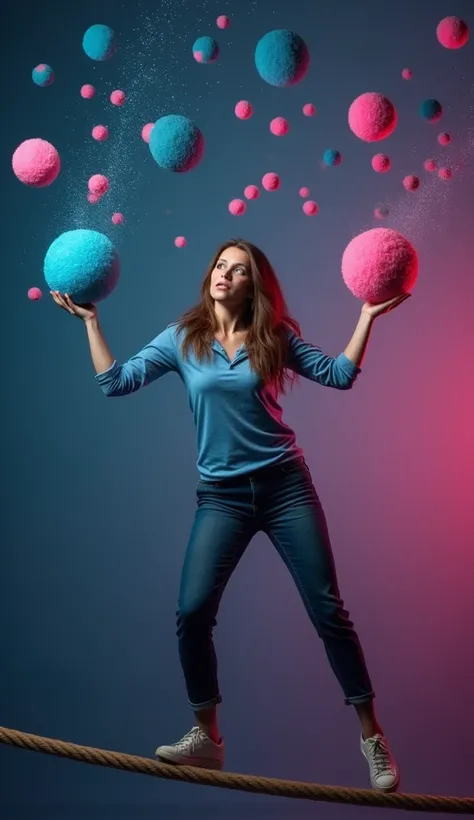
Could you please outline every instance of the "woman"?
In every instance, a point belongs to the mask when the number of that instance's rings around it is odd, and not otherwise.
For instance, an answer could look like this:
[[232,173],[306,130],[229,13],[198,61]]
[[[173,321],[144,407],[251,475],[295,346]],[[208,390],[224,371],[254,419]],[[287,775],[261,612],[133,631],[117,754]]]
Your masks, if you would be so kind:
[[359,372],[374,319],[394,308],[408,297],[403,295],[383,304],[364,303],[356,329],[344,352],[334,359],[301,339],[298,323],[290,315],[276,275],[264,253],[248,242],[237,240],[226,243],[217,251],[201,285],[201,302],[124,364],[117,364],[101,331],[95,305],[75,305],[67,294],[51,293],[57,305],[85,322],[96,378],[106,396],[128,395],[173,370],[179,374],[187,389],[197,431],[198,459],[197,508],[182,570],[177,617],[178,647],[190,705],[195,715],[195,726],[179,742],[156,749],[156,757],[167,762],[221,769],[224,762],[224,743],[218,729],[217,706],[221,701],[212,633],[222,593],[252,537],[259,531],[266,532],[290,571],[348,705],[353,705],[361,723],[360,748],[368,762],[372,787],[385,791],[395,791],[400,775],[374,710],[374,694],[359,640],[341,598],[325,517],[301,449],[296,444],[294,432],[283,422],[278,396],[299,375],[332,388],[350,390]]

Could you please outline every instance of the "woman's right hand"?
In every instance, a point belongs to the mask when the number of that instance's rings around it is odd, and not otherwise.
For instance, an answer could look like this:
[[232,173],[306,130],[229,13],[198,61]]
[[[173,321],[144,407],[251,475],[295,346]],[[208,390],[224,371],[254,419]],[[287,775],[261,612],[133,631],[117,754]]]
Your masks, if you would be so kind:
[[91,303],[78,305],[79,304],[74,303],[68,294],[60,294],[59,291],[50,291],[53,299],[56,304],[69,313],[79,318],[85,322],[97,317],[97,309],[95,305]]

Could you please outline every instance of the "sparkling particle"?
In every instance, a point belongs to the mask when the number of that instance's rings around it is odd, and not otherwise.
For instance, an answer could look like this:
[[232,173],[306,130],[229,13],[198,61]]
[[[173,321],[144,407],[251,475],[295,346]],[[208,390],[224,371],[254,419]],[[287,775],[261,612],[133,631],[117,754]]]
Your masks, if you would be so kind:
[[236,105],[234,110],[236,117],[242,120],[247,120],[252,116],[253,112],[253,106],[249,101],[245,100],[240,100]]
[[254,200],[258,198],[259,198],[260,194],[259,188],[255,185],[252,184],[245,187],[244,192],[245,197],[249,200]]
[[319,210],[319,207],[315,201],[310,200],[306,200],[303,204],[302,208],[304,213],[309,216],[312,216],[317,214]]
[[109,133],[107,127],[102,125],[98,125],[93,127],[92,132],[92,137],[97,141],[105,141],[108,137]]

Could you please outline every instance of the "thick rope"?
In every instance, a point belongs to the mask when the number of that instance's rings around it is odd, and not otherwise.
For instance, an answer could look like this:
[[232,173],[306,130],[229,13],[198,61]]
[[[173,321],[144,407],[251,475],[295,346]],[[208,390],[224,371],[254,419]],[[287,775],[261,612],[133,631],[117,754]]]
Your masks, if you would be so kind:
[[221,772],[193,767],[166,764],[147,758],[84,746],[0,727],[0,743],[92,764],[114,768],[172,780],[178,780],[197,784],[289,798],[388,808],[411,811],[425,811],[441,813],[474,814],[474,798],[449,797],[417,794],[386,794],[372,790],[318,785],[312,783]]

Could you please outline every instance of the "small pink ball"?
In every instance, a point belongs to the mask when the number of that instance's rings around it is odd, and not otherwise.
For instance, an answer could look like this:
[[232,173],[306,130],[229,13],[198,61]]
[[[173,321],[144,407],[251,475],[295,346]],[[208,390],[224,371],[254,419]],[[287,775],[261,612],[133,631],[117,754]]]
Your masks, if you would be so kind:
[[219,15],[216,21],[217,27],[220,29],[226,29],[229,27],[230,23],[229,17],[225,15]]
[[183,236],[177,236],[174,241],[175,246],[178,248],[183,248],[187,245],[187,241],[185,237]]
[[240,100],[236,105],[234,110],[236,117],[242,120],[247,120],[252,116],[253,112],[253,106],[249,101],[245,100]]
[[258,198],[259,198],[260,194],[259,188],[255,185],[248,185],[244,190],[244,194],[247,199],[250,200],[254,200]]
[[26,140],[19,145],[12,156],[12,166],[15,176],[23,183],[31,187],[39,188],[47,186],[54,182],[60,171],[60,158],[58,152],[54,146],[45,140],[36,138]]
[[197,50],[192,52],[195,60],[199,63],[204,63],[204,61],[205,61],[203,52],[199,50]]
[[274,191],[278,189],[280,185],[280,179],[278,175],[272,172],[269,172],[264,175],[262,179],[262,185],[265,190],[270,191]]
[[443,180],[449,180],[452,178],[453,174],[452,170],[450,168],[444,167],[440,167],[438,173],[439,178]]
[[448,145],[451,141],[451,136],[447,132],[443,132],[439,134],[437,139],[439,144],[443,146]]
[[37,287],[31,287],[28,291],[27,295],[29,300],[33,301],[37,301],[42,298],[42,294],[41,290]]
[[415,175],[408,175],[403,179],[402,183],[406,190],[410,191],[414,191],[418,189],[420,185],[420,179]]
[[308,197],[310,194],[310,190],[308,187],[304,186],[302,187],[301,187],[299,191],[299,195],[304,198]]
[[124,91],[116,89],[112,92],[110,96],[110,100],[114,106],[122,106],[126,100],[126,96]]
[[455,16],[449,16],[442,19],[439,23],[436,30],[437,38],[441,45],[448,49],[457,49],[462,47],[467,43],[469,36],[469,30],[466,22]]
[[306,103],[303,107],[303,112],[304,116],[309,117],[313,117],[316,113],[316,108],[314,104],[310,103]]
[[93,127],[92,132],[92,137],[97,141],[105,141],[108,137],[109,133],[108,128],[102,125],[98,125]]
[[372,166],[373,170],[379,173],[384,173],[388,171],[391,165],[390,159],[386,154],[380,153],[375,155],[372,159]]
[[385,228],[374,228],[358,235],[349,242],[342,256],[342,274],[344,282],[353,295],[357,298],[374,303],[381,303],[402,294],[410,292],[416,281],[418,273],[418,259],[415,249],[403,235],[393,229]]
[[247,206],[243,200],[239,199],[233,199],[229,204],[228,208],[231,214],[237,216],[243,215],[245,213]]
[[91,99],[95,96],[96,92],[96,91],[95,87],[90,84],[86,84],[81,87],[80,92],[82,98],[87,99]]
[[310,216],[315,215],[319,212],[319,207],[315,201],[310,200],[306,200],[303,204],[302,208],[304,213]]
[[402,78],[406,80],[408,80],[412,79],[413,75],[413,74],[412,70],[408,68],[404,68],[402,71]]
[[384,205],[380,205],[375,207],[374,212],[374,217],[378,219],[383,219],[387,217],[389,213],[388,207]]
[[270,129],[271,133],[277,136],[283,136],[287,134],[289,130],[289,123],[285,118],[281,117],[277,117],[271,120]]
[[141,136],[145,143],[149,144],[150,140],[151,132],[154,125],[153,121],[152,123],[147,123],[142,129]]
[[426,171],[431,172],[435,171],[437,167],[437,163],[435,159],[427,158],[424,163],[424,167]]
[[97,204],[100,199],[100,195],[89,192],[87,195],[87,198],[90,204]]
[[360,139],[367,142],[381,141],[391,135],[397,124],[397,113],[391,101],[381,93],[373,92],[367,92],[357,97],[350,106],[348,114],[348,121],[350,129]]
[[121,212],[116,212],[112,215],[111,219],[113,223],[113,224],[118,225],[123,224],[125,220],[124,221],[124,216]]
[[88,184],[88,188],[90,192],[99,196],[103,196],[109,189],[109,183],[108,178],[101,174],[94,174],[89,180]]

